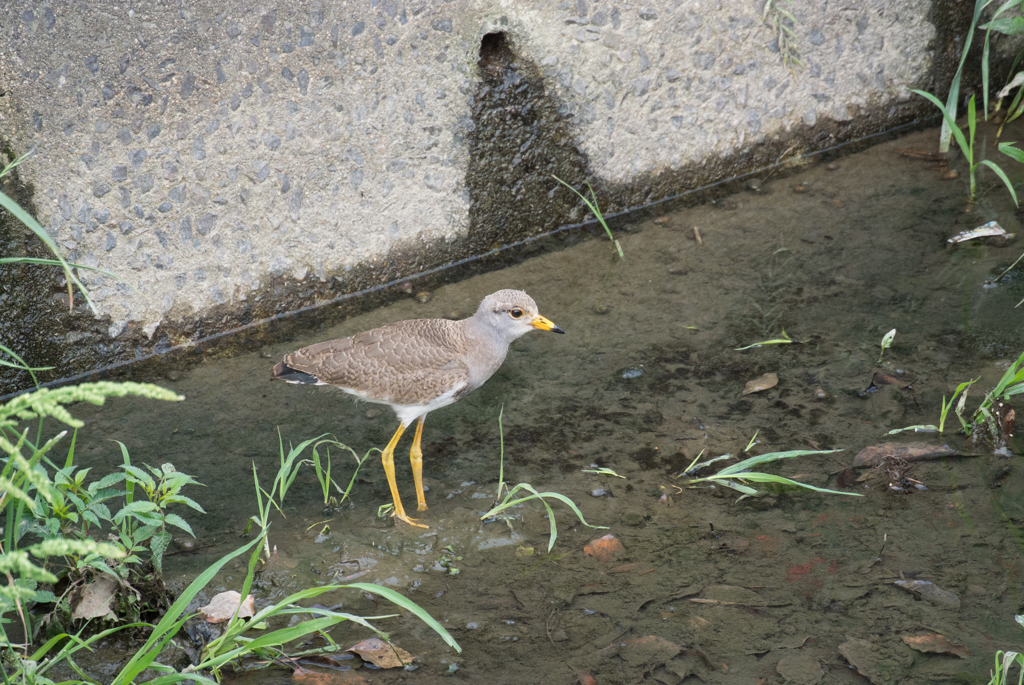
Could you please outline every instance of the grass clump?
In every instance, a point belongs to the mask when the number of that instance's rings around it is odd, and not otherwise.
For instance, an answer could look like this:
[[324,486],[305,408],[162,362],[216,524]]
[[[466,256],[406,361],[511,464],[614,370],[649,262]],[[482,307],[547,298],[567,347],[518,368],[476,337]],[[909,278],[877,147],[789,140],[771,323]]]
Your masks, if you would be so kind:
[[[793,450],[795,451],[777,452],[751,457],[724,468],[712,476],[691,479],[688,483],[691,488],[700,483],[720,484],[743,493],[738,501],[750,496],[761,495],[760,491],[746,484],[751,482],[768,484],[786,489],[801,488],[823,493],[853,496],[864,496],[858,493],[845,492],[821,488],[780,476],[751,470],[755,466],[784,459],[811,455],[836,453],[843,450]],[[686,475],[697,471],[713,462],[718,461],[730,455],[725,455],[698,464],[695,459],[682,475]]]
[[[500,449],[499,483],[497,498],[502,499],[500,503],[496,501],[494,506],[479,517],[485,521],[493,519],[502,518],[508,523],[507,515],[501,514],[507,510],[515,507],[519,507],[533,500],[539,501],[547,511],[550,527],[550,534],[548,552],[553,549],[557,536],[557,529],[556,518],[548,500],[555,500],[563,503],[574,513],[582,524],[591,528],[607,530],[607,526],[589,525],[576,505],[567,496],[554,492],[538,492],[530,483],[521,483],[510,489],[504,481],[503,466],[503,459],[504,451],[503,446],[502,409],[499,413],[498,423],[499,427]],[[515,497],[520,492],[532,493],[524,497]]]

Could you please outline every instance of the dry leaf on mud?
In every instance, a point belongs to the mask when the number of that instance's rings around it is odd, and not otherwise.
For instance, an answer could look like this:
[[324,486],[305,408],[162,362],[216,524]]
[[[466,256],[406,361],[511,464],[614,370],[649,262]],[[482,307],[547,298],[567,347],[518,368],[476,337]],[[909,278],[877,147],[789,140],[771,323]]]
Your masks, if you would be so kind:
[[961,658],[967,658],[970,653],[966,646],[955,644],[948,640],[945,636],[938,634],[930,634],[921,636],[901,636],[904,642],[912,648],[921,652],[931,652],[949,654],[953,654]]
[[651,668],[662,665],[683,651],[681,646],[662,637],[653,635],[648,635],[641,637],[627,639],[613,644],[599,651],[598,655],[602,657],[609,657],[615,654],[631,665],[646,665]]
[[615,536],[610,533],[600,538],[593,540],[584,547],[584,552],[586,556],[593,557],[602,563],[607,563],[613,560],[616,553],[624,549],[622,545]]
[[225,591],[213,597],[209,604],[199,609],[200,614],[209,623],[217,623],[229,620],[234,614],[236,607],[238,607],[238,618],[251,618],[254,614],[254,597],[251,593],[239,608],[240,593],[233,591]]
[[365,660],[381,668],[392,668],[403,667],[413,661],[414,657],[406,651],[379,638],[369,638],[354,645],[347,650],[356,653]]
[[959,455],[956,451],[947,445],[935,445],[921,442],[909,443],[888,442],[863,448],[856,456],[852,464],[852,468],[862,468],[875,466],[887,456],[895,456],[910,462],[933,459],[937,459],[941,457]]
[[292,679],[305,685],[367,685],[367,681],[360,675],[347,672],[325,672],[315,671],[299,667],[295,667],[292,675]]
[[774,373],[767,373],[758,378],[747,382],[741,395],[747,395],[763,391],[775,387],[779,381],[778,376]]
[[85,585],[79,593],[71,617],[76,620],[98,618],[106,618],[115,619],[114,615],[110,608],[111,602],[114,598],[120,585],[116,578],[108,574],[100,574],[93,582]]
[[583,671],[577,671],[576,674],[578,681],[579,685],[598,685],[597,681],[590,673]]

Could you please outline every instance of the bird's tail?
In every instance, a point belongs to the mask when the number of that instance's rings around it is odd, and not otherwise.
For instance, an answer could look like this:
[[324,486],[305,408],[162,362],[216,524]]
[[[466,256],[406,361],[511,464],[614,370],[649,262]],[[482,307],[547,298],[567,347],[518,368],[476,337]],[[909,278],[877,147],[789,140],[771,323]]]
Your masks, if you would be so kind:
[[272,378],[295,384],[316,384],[320,382],[316,376],[300,371],[289,366],[283,362],[279,362],[273,367],[272,374]]

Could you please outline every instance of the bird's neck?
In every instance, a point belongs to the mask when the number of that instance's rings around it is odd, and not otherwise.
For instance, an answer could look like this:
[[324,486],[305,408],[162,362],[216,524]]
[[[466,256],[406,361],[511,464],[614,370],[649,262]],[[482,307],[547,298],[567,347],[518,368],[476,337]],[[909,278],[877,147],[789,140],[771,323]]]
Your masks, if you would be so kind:
[[470,345],[469,357],[473,360],[471,365],[474,375],[482,375],[481,383],[498,369],[504,361],[509,345],[497,331],[476,319],[471,318],[463,321],[463,332]]

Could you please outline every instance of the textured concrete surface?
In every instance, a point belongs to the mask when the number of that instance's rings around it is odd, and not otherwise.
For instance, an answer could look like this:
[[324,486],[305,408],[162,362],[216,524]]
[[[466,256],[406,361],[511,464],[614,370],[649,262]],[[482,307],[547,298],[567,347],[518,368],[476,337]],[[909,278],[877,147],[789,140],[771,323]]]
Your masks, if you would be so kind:
[[[121,341],[136,340],[135,356],[159,339],[181,342],[196,336],[197,319],[207,333],[251,320],[257,300],[263,314],[275,312],[274,295],[290,288],[280,307],[308,305],[353,287],[345,274],[390,265],[362,282],[398,277],[583,217],[579,203],[544,173],[521,169],[529,155],[542,160],[556,144],[566,151],[557,167],[574,182],[594,181],[607,212],[686,190],[679,183],[714,181],[739,170],[750,151],[811,151],[850,136],[907,122],[924,109],[908,93],[914,87],[938,89],[936,69],[958,55],[940,40],[956,32],[932,25],[941,14],[928,0],[782,4],[794,15],[795,48],[802,67],[787,67],[760,3],[744,0],[649,2],[393,2],[136,2],[7,2],[0,15],[5,46],[0,51],[0,133],[9,153],[36,152],[19,170],[37,216],[73,260],[117,272],[139,292],[108,278],[87,275],[102,315],[102,324],[66,323],[82,330],[73,342],[107,350],[56,374],[111,361]],[[558,121],[541,118],[533,125],[556,136],[514,131],[519,152],[502,149],[502,162],[488,158],[480,184],[467,180],[474,145],[486,144],[489,106],[512,118],[546,106]],[[509,198],[543,218],[510,228],[486,209]],[[497,77],[488,82],[480,41],[495,32],[504,33]],[[509,95],[533,77],[532,102],[506,106],[492,97],[499,82]],[[34,337],[23,332],[18,345],[30,353]],[[520,173],[535,173],[531,187],[515,180]],[[870,124],[842,128],[858,118]]]

